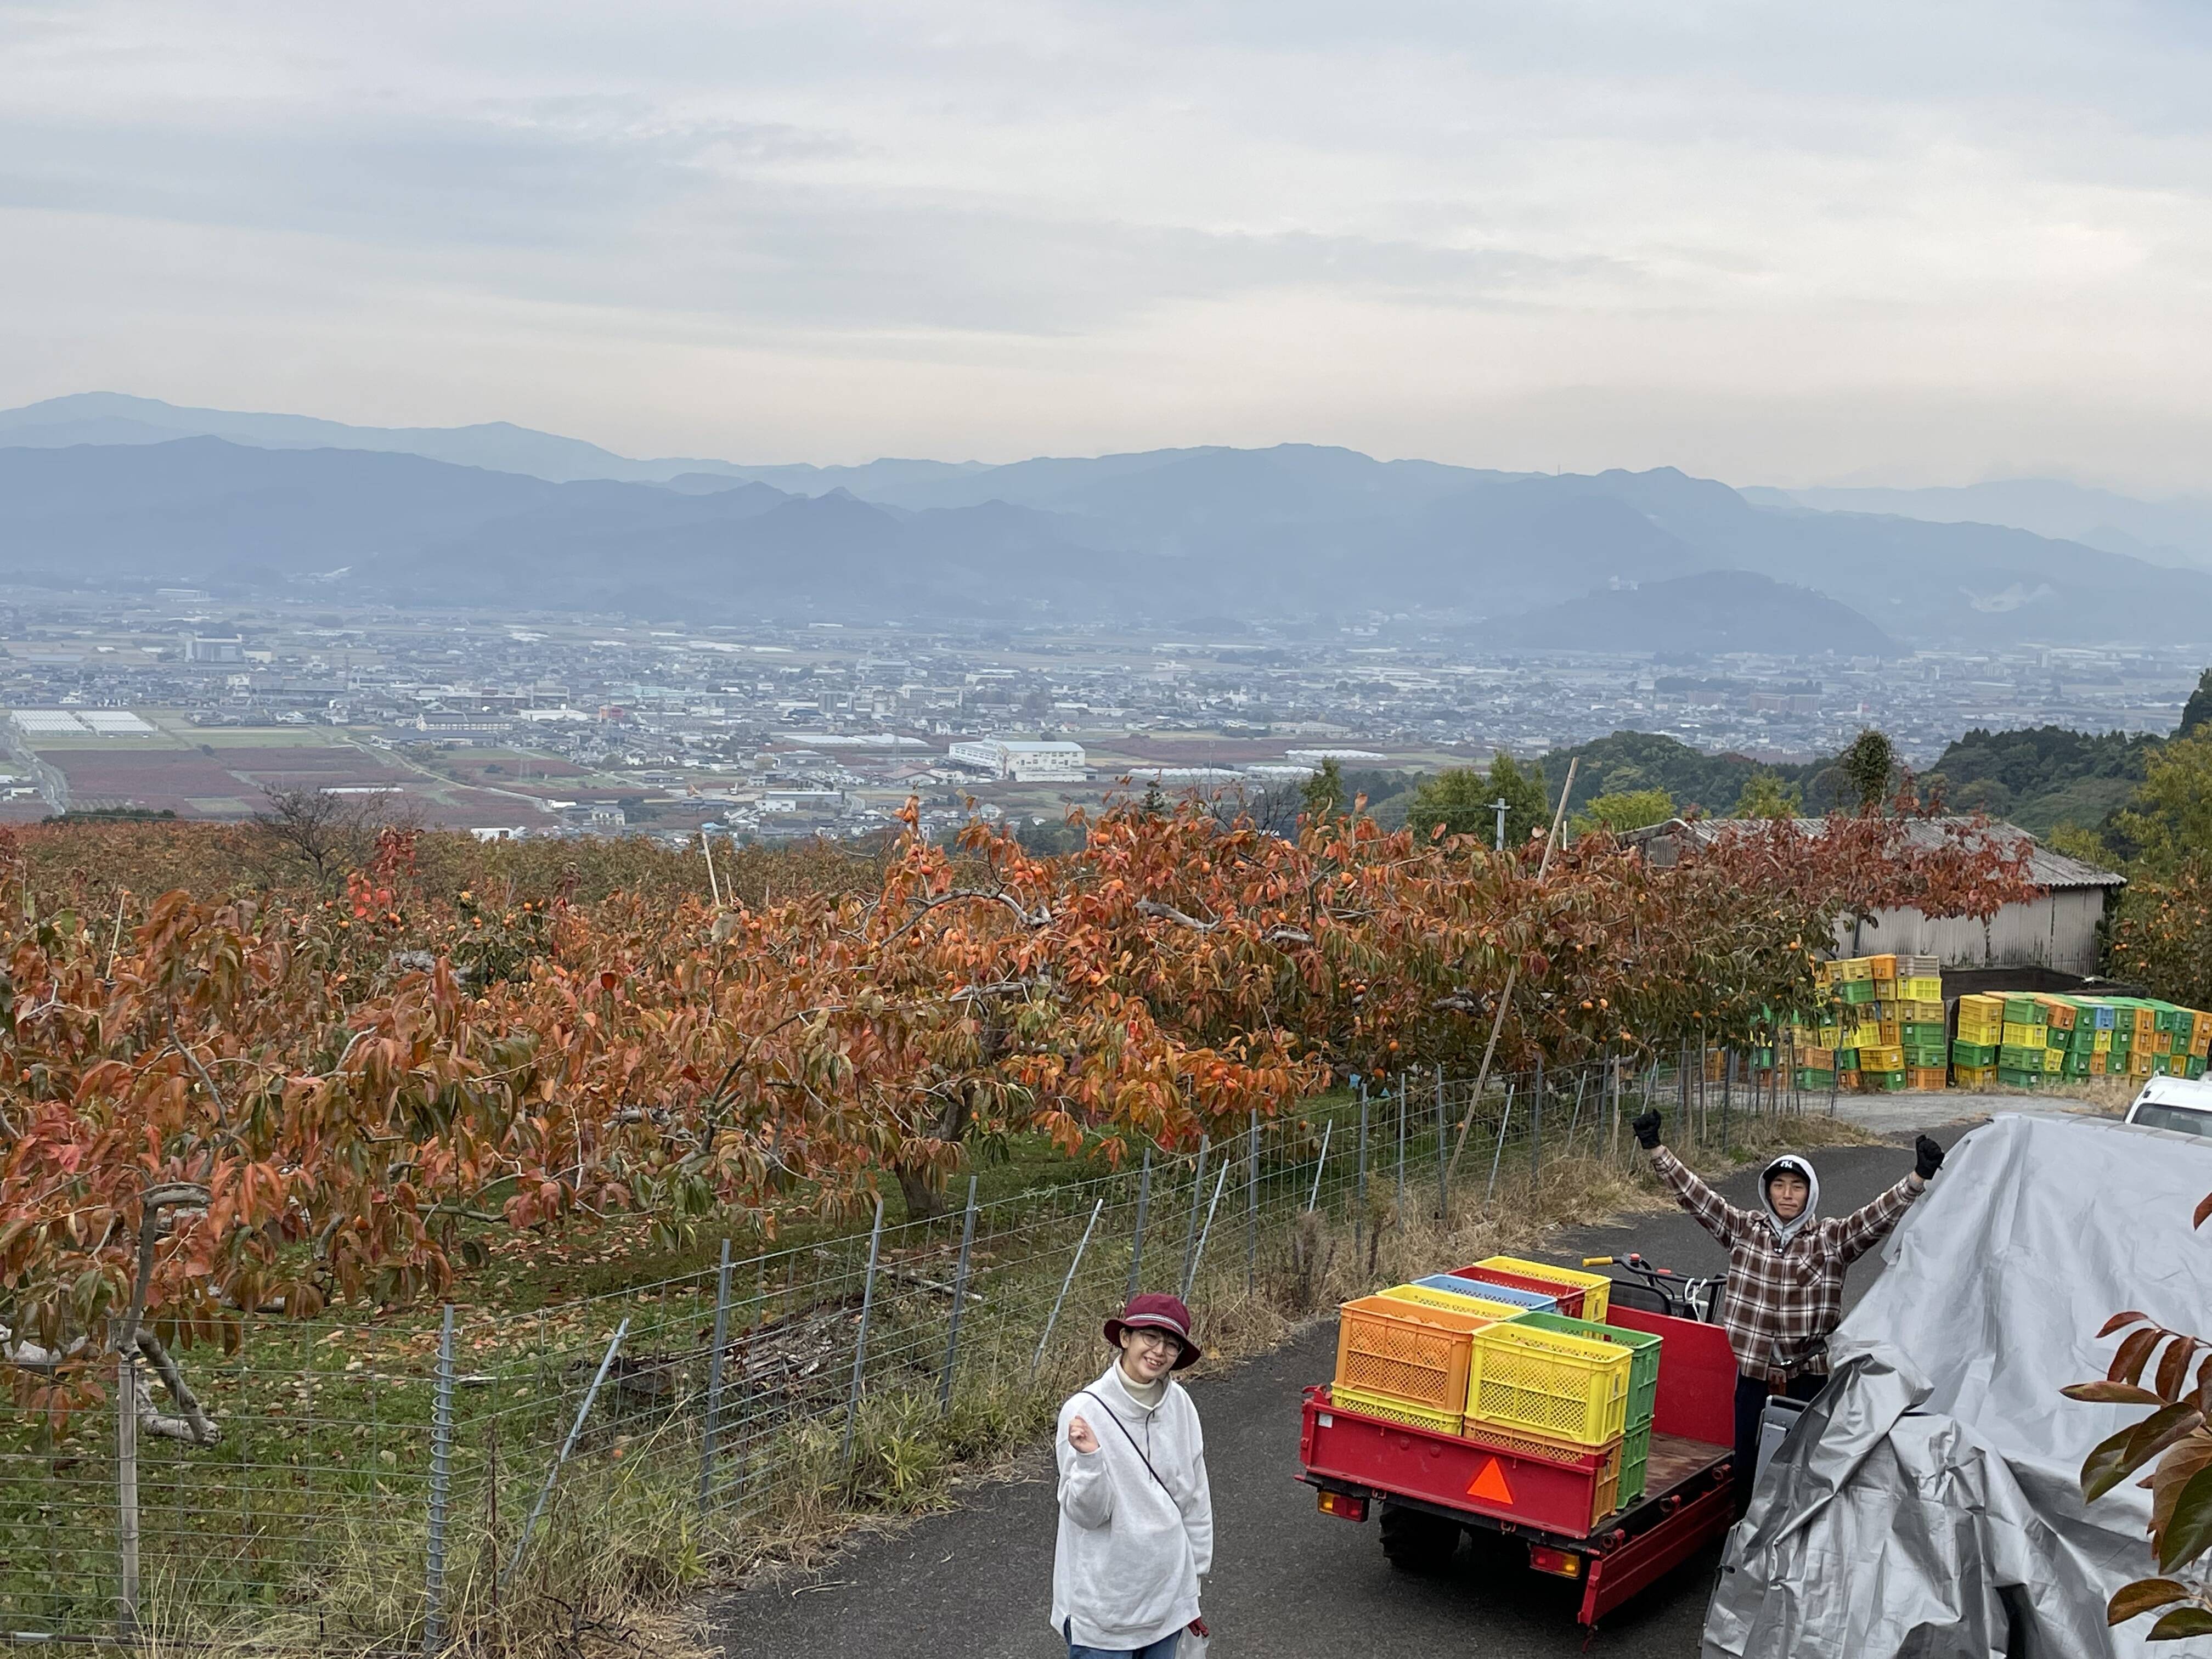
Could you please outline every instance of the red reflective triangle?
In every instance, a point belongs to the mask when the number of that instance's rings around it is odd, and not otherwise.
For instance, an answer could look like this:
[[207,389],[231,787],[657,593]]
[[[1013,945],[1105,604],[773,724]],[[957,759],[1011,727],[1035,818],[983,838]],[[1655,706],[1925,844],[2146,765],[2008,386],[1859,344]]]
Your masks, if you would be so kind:
[[1514,1495],[1498,1459],[1492,1455],[1466,1488],[1467,1495],[1508,1505],[1515,1502]]

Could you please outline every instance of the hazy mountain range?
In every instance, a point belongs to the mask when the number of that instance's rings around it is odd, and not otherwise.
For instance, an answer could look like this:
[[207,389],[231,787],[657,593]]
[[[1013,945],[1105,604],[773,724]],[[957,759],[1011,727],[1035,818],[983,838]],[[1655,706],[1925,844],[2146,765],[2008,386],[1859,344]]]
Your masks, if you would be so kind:
[[1671,470],[1562,476],[1492,471],[1295,444],[1260,451],[1210,447],[992,465],[885,459],[851,467],[746,466],[710,459],[630,460],[584,442],[503,424],[452,428],[367,428],[290,416],[196,410],[94,392],[0,412],[0,577],[116,585],[187,582],[240,590],[279,588],[313,577],[349,595],[420,604],[511,604],[519,610],[587,609],[681,618],[1245,618],[1417,612],[1502,644],[1717,651],[1766,647],[1878,655],[1901,646],[2014,641],[2212,641],[2212,572],[2191,568],[2188,503],[2139,503],[2068,487],[1983,486],[2000,506],[2088,517],[2170,555],[2071,540],[2005,524],[1936,521],[1977,492],[1745,492]]

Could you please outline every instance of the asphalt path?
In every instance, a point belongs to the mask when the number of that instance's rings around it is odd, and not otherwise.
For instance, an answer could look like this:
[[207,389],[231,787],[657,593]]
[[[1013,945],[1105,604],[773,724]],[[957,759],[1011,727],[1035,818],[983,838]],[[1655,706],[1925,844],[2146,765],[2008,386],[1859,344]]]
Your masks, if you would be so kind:
[[[1465,1545],[1450,1571],[1431,1578],[1407,1575],[1385,1563],[1374,1522],[1356,1525],[1317,1513],[1311,1490],[1296,1482],[1301,1390],[1334,1370],[1335,1328],[1324,1321],[1278,1352],[1192,1384],[1206,1432],[1217,1527],[1217,1558],[1205,1594],[1218,1659],[1397,1655],[1574,1656],[1586,1650],[1574,1617],[1580,1586],[1530,1573],[1518,1559]],[[727,1594],[708,1608],[712,1627],[732,1659],[817,1654],[955,1656],[970,1659],[1064,1659],[1066,1649],[1047,1626],[1057,1511],[1050,1449],[1038,1447],[1007,1480],[978,1487],[962,1506],[858,1546],[816,1574]],[[1609,1616],[1586,1650],[1595,1655],[1694,1656],[1719,1554],[1717,1544]],[[1555,1239],[1545,1254],[1561,1262],[1631,1250],[1690,1274],[1723,1272],[1724,1254],[1679,1210],[1579,1228]],[[1903,1146],[1827,1147],[1813,1155],[1822,1182],[1822,1213],[1839,1214],[1870,1200],[1912,1166]],[[1846,1285],[1847,1306],[1881,1270],[1878,1252],[1861,1260]],[[1755,1171],[1744,1170],[1718,1184],[1735,1203],[1752,1203]],[[1960,1124],[1934,1132],[1947,1146],[1970,1126]]]

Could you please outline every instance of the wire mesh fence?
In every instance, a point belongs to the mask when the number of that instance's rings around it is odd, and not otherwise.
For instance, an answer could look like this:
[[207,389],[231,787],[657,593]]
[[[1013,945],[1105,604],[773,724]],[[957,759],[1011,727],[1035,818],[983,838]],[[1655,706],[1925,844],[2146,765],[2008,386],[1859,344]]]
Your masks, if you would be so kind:
[[1303,1315],[1323,1291],[1372,1273],[1381,1235],[1431,1218],[1521,1206],[1551,1166],[1573,1158],[1626,1164],[1633,1154],[1628,1121],[1650,1104],[1666,1109],[1678,1142],[1720,1143],[1746,1115],[1826,1109],[1776,1072],[1687,1051],[1657,1064],[1607,1063],[1487,1080],[1408,1071],[1176,1154],[1150,1148],[1112,1175],[977,1204],[972,1182],[957,1182],[942,1214],[875,1221],[849,1236],[734,1259],[670,1279],[515,1315],[447,1310],[439,1328],[385,1332],[356,1324],[253,1318],[179,1356],[223,1432],[209,1448],[121,1428],[121,1386],[58,1432],[19,1419],[0,1442],[0,1637],[52,1641],[160,1638],[297,1650],[438,1653],[470,1631],[586,1622],[612,1587],[678,1586],[845,1504],[900,1501],[956,1460],[1036,1428],[1068,1388],[1105,1364],[1099,1319],[1135,1289],[1178,1291],[1206,1322],[1245,1308]]

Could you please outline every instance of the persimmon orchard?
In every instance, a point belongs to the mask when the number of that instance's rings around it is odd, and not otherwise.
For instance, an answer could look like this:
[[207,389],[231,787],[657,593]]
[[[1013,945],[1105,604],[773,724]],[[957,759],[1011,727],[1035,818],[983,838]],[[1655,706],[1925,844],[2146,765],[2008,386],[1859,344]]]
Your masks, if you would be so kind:
[[1145,1142],[1174,1148],[1285,1109],[1339,1071],[1472,1066],[1510,981],[1499,1063],[1576,1059],[1741,1030],[1808,993],[1813,964],[1841,915],[1898,904],[1982,916],[2027,891],[2020,856],[1962,829],[1925,846],[1887,816],[1747,825],[1662,870],[1602,833],[1558,851],[1540,880],[1534,848],[1492,854],[1476,838],[1387,833],[1356,811],[1277,836],[1193,801],[1164,811],[1122,804],[1087,823],[1080,851],[1041,858],[979,823],[947,848],[918,835],[913,809],[872,883],[798,883],[756,905],[717,906],[665,880],[580,898],[429,890],[416,838],[389,832],[343,885],[212,898],[173,890],[135,910],[100,887],[100,911],[31,884],[26,853],[66,825],[0,840],[0,1337],[24,1407],[58,1415],[95,1391],[118,1340],[140,1348],[171,1394],[174,1417],[141,1408],[153,1431],[211,1439],[170,1349],[236,1333],[240,1310],[311,1316],[334,1300],[392,1305],[437,1295],[481,1258],[488,1229],[550,1229],[616,1212],[647,1215],[672,1237],[706,1222],[772,1234],[782,1220],[846,1216],[895,1179],[910,1211],[928,1212],[968,1148],[1022,1132],[1115,1161]]

